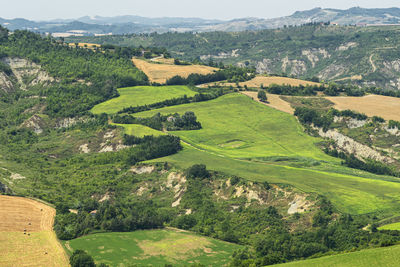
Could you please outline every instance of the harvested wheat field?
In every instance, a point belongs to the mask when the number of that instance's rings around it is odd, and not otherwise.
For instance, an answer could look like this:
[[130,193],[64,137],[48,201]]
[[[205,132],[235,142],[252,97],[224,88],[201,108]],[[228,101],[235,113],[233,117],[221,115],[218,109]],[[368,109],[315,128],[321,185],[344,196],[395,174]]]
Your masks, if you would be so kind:
[[[101,45],[100,44],[90,43],[78,43],[78,46],[81,47],[93,48],[97,47],[101,47]],[[75,43],[69,43],[69,46],[71,46],[75,47]]]
[[199,65],[183,65],[161,64],[151,63],[144,60],[139,59],[135,58],[132,58],[132,61],[136,67],[143,71],[149,78],[150,82],[154,82],[162,84],[166,83],[167,79],[169,79],[177,75],[187,78],[191,73],[203,74],[203,75],[212,73],[218,69],[212,67]]
[[0,266],[69,266],[67,257],[55,234],[52,229],[54,220],[55,213],[54,209],[44,204],[37,201],[25,198],[0,195]]
[[263,104],[287,113],[292,114],[294,113],[294,110],[289,103],[281,99],[279,95],[269,94],[265,94],[267,95],[268,103],[265,103],[258,100],[257,95],[259,93],[252,91],[243,91],[245,92],[241,92],[241,93],[250,97],[256,101]]
[[400,98],[376,95],[369,95],[362,97],[325,97],[336,105],[333,107],[340,110],[344,110],[348,109],[363,113],[369,116],[379,116],[387,120],[395,120],[400,121]]
[[275,77],[257,76],[251,80],[244,82],[239,83],[240,86],[245,86],[252,88],[259,88],[262,84],[265,88],[273,84],[276,84],[281,85],[285,84],[293,86],[308,85],[321,85],[318,83],[291,78],[283,77]]

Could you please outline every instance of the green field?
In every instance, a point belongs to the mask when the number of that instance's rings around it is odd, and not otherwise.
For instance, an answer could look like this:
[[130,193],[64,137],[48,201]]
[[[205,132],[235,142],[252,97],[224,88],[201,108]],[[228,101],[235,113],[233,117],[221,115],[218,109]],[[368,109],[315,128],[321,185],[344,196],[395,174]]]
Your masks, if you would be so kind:
[[240,176],[249,180],[260,181],[267,181],[271,183],[277,183],[290,184],[301,190],[308,192],[315,192],[326,196],[340,211],[353,214],[360,214],[374,212],[379,212],[391,214],[400,212],[400,194],[398,194],[400,187],[399,179],[392,177],[379,176],[364,172],[359,172],[357,176],[351,173],[352,169],[342,167],[342,172],[348,171],[348,174],[319,170],[325,166],[329,167],[330,165],[321,165],[320,168],[296,167],[281,165],[271,162],[253,162],[220,156],[185,145],[184,150],[174,155],[167,157],[154,160],[150,162],[162,162],[166,161],[171,162],[182,168],[186,168],[192,165],[194,162],[199,163],[206,164],[209,169],[223,172],[230,175]]
[[193,131],[177,131],[172,133],[179,136],[185,141],[196,147],[222,155],[237,158],[250,158],[278,156],[311,158],[316,160],[337,161],[337,159],[328,156],[317,147],[316,143],[322,141],[322,139],[312,137],[303,132],[302,127],[293,116],[265,106],[254,101],[248,97],[240,94],[229,94],[214,100],[169,107],[136,114],[139,116],[150,116],[156,113],[168,114],[177,112],[181,114],[187,111],[193,111],[202,125],[204,129]]
[[301,261],[284,264],[275,265],[273,266],[292,267],[372,267],[370,266],[379,267],[396,267],[400,266],[400,246],[399,245],[395,246],[382,248],[371,249],[355,252],[331,256],[328,256],[320,258]]
[[[201,163],[206,164],[208,168],[231,175],[236,175],[250,180],[265,181],[272,183],[290,184],[306,192],[315,192],[325,195],[340,211],[355,214],[361,214],[373,212],[387,213],[400,212],[399,200],[400,180],[392,177],[380,176],[340,166],[340,161],[323,153],[315,144],[323,140],[312,137],[304,133],[302,127],[293,116],[262,105],[245,96],[238,94],[229,94],[210,101],[174,106],[140,113],[136,116],[150,116],[158,112],[165,114],[177,112],[181,114],[187,111],[193,111],[203,126],[202,130],[186,131],[177,131],[172,133],[181,137],[186,143],[184,150],[177,154],[153,161],[168,161],[174,163],[179,167],[186,168],[195,163]],[[146,134],[161,134],[161,132],[137,125],[123,125],[127,133],[142,136]],[[281,158],[285,160],[275,160]]]
[[126,134],[133,135],[140,137],[142,137],[146,135],[152,135],[157,136],[164,135],[164,133],[160,131],[155,130],[146,126],[135,124],[117,124],[113,123],[113,125],[119,126],[124,128],[124,131]]
[[105,233],[89,235],[72,240],[64,242],[65,247],[70,250],[81,249],[86,251],[95,258],[96,263],[105,263],[111,266],[129,266],[135,264],[142,266],[163,266],[168,263],[180,266],[192,263],[200,263],[207,266],[222,266],[230,261],[230,255],[241,246],[229,243],[185,232],[180,232],[173,230],[145,230],[140,231],[121,233]]
[[400,231],[400,222],[396,222],[398,223],[395,223],[384,225],[378,228],[380,230],[396,230]]
[[138,106],[143,105],[150,104],[177,97],[181,97],[185,95],[189,96],[193,96],[197,93],[191,90],[186,86],[160,86],[156,87],[148,86],[139,86],[135,87],[130,87],[118,89],[120,96],[118,97],[99,104],[94,107],[91,112],[95,114],[105,113],[112,114],[117,112],[124,108],[132,106]]

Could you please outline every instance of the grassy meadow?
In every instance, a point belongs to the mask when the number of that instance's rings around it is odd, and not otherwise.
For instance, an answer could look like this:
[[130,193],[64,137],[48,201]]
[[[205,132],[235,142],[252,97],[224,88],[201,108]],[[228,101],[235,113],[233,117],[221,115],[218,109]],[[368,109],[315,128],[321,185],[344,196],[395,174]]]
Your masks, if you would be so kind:
[[250,158],[279,156],[286,157],[298,157],[311,158],[317,160],[338,161],[324,153],[315,145],[323,139],[312,137],[303,132],[302,127],[293,116],[265,106],[252,100],[251,98],[240,94],[229,94],[210,101],[168,107],[136,114],[136,116],[150,116],[156,113],[168,114],[177,112],[181,114],[187,111],[193,111],[202,125],[203,129],[192,131],[177,131],[172,133],[179,136],[185,141],[198,148],[226,156],[237,158]]
[[[380,176],[360,171],[356,173],[351,169],[339,166],[325,165],[314,167],[307,166],[306,162],[297,164],[290,166],[290,162],[283,163],[275,162],[255,162],[231,158],[219,155],[213,154],[207,151],[202,151],[191,146],[185,145],[183,151],[171,156],[150,161],[151,162],[162,162],[167,161],[175,164],[180,167],[185,168],[191,166],[193,162],[206,164],[209,169],[223,172],[229,175],[236,175],[251,180],[282,184],[290,184],[301,190],[308,192],[316,192],[326,196],[340,211],[353,214],[361,214],[373,212],[392,213],[400,213],[400,196],[398,193],[400,189],[400,184],[397,178]],[[324,166],[328,167],[327,171],[321,170]]]
[[[360,214],[374,212],[388,213],[395,210],[400,211],[399,201],[400,197],[397,193],[400,188],[400,183],[396,178],[375,175],[341,166],[339,160],[324,153],[315,145],[323,139],[312,137],[303,132],[303,128],[293,116],[258,103],[246,96],[238,94],[229,94],[210,101],[173,106],[135,114],[137,116],[150,116],[158,112],[165,114],[177,112],[181,114],[187,111],[193,111],[203,126],[202,130],[170,132],[179,136],[186,144],[183,151],[169,157],[153,160],[153,162],[169,161],[184,169],[195,163],[204,163],[210,169],[245,178],[250,180],[265,181],[275,183],[290,184],[304,191],[321,193],[330,199],[340,211],[355,214]],[[125,128],[126,133],[141,136],[149,134],[159,135],[163,133],[144,126],[136,125],[118,125]],[[167,94],[164,99],[171,98]]]
[[234,251],[240,248],[241,246],[189,233],[172,230],[145,230],[140,231],[121,233],[105,233],[89,235],[72,240],[64,242],[65,247],[70,250],[80,249],[85,250],[94,257],[96,263],[105,263],[111,266],[130,266],[136,264],[140,266],[163,266],[166,264],[174,264],[174,266],[180,266],[195,263],[200,263],[207,266],[222,266],[230,261],[230,257]]
[[164,135],[164,133],[160,131],[156,130],[153,129],[146,126],[135,124],[118,124],[114,123],[112,124],[121,127],[125,128],[124,129],[125,134],[132,135],[139,137],[143,137],[147,135],[152,135],[157,136]]
[[160,86],[156,87],[150,86],[138,86],[134,87],[121,88],[117,90],[121,96],[96,105],[91,111],[92,113],[97,114],[103,113],[112,114],[117,112],[126,107],[150,104],[158,102],[176,97],[181,97],[185,95],[189,96],[193,96],[197,93],[191,90],[186,86]]
[[368,267],[372,266],[387,267],[395,267],[400,266],[400,257],[398,256],[400,252],[400,246],[398,245],[396,246],[364,250],[362,251],[323,257],[315,259],[294,262],[283,264],[275,265],[273,266],[290,267],[327,267],[325,266],[334,267]]
[[396,222],[398,223],[393,223],[385,225],[382,226],[377,229],[381,230],[396,230],[400,231],[400,222]]

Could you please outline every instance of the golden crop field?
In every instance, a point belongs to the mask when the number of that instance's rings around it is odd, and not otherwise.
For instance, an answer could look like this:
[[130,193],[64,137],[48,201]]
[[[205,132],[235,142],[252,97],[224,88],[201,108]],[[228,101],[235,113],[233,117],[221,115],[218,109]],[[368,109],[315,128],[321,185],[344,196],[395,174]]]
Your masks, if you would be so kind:
[[132,58],[132,61],[135,66],[141,70],[148,76],[150,81],[163,84],[169,79],[177,75],[187,78],[186,77],[193,73],[202,74],[204,75],[212,73],[218,69],[212,67],[199,65],[184,65],[162,64],[151,63],[141,59],[136,58]]
[[251,80],[244,82],[239,83],[240,86],[245,86],[245,85],[250,88],[258,88],[262,85],[265,87],[275,84],[281,85],[285,84],[293,86],[308,85],[321,85],[318,83],[291,78],[283,77],[277,77],[273,76],[269,77],[265,76],[257,76]]
[[369,95],[362,97],[326,97],[326,99],[330,100],[336,105],[333,107],[339,110],[344,110],[348,109],[363,113],[369,116],[379,116],[387,120],[395,120],[400,121],[400,98],[391,97],[378,95]]
[[[78,43],[78,46],[82,47],[93,48],[97,47],[101,47],[101,45],[100,44],[90,43]],[[69,43],[69,46],[74,46],[75,48],[75,43]]]
[[52,228],[54,223],[55,209],[37,201],[25,198],[0,195],[0,266],[65,266],[69,266],[68,259]]

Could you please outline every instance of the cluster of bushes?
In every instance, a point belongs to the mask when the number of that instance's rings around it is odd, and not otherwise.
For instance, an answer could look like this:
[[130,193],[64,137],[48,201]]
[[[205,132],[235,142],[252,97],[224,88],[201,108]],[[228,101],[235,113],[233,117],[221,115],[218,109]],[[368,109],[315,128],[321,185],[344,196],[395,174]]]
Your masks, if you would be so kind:
[[85,251],[81,250],[75,250],[71,256],[70,259],[70,263],[71,267],[108,267],[108,265],[101,263],[96,265],[92,256],[88,254]]
[[[318,127],[322,127],[325,131],[330,127],[334,120],[334,116],[343,117],[348,117],[353,118],[359,120],[365,120],[369,117],[367,115],[350,110],[346,110],[340,111],[335,109],[331,109],[328,111],[317,111],[317,110],[305,107],[297,107],[295,110],[294,115],[298,117],[299,121],[304,124],[313,124]],[[377,118],[374,120],[381,120],[381,118]]]
[[267,103],[265,102],[269,102],[268,101],[265,91],[261,90],[259,90],[257,95],[257,99],[258,97],[259,101]]
[[83,203],[77,214],[69,212],[68,208],[62,205],[57,206],[57,212],[54,229],[59,239],[64,240],[68,240],[97,231],[116,231],[120,232],[133,231],[143,229],[153,229],[163,227],[165,220],[165,216],[152,201],[139,201],[135,202],[116,199],[113,202],[105,201],[101,203],[89,200]]
[[205,93],[199,93],[192,97],[187,97],[185,94],[183,97],[175,98],[170,99],[155,103],[147,105],[133,107],[131,106],[118,111],[118,114],[125,113],[131,114],[150,110],[155,109],[159,109],[164,107],[184,104],[198,102],[206,101],[214,99],[224,94],[223,90],[218,90],[217,92],[211,93],[203,94]]
[[396,129],[394,128],[400,129],[400,123],[399,121],[389,120],[389,121],[388,125],[389,129]]
[[241,82],[249,80],[255,77],[254,71],[244,68],[230,66],[226,68],[219,70],[213,73],[204,75],[200,74],[191,74],[186,78],[177,75],[167,80],[166,85],[195,85],[219,81],[228,80],[228,82]]
[[177,113],[168,115],[162,115],[158,113],[151,117],[145,118],[139,118],[128,115],[115,115],[113,119],[113,123],[128,124],[141,124],[157,130],[161,130],[165,129],[169,131],[186,130],[197,130],[202,128],[201,123],[197,121],[197,117],[195,116],[194,112],[188,111],[181,116]]
[[307,85],[305,86],[301,85],[297,86],[285,85],[287,84],[281,85],[273,84],[267,87],[267,91],[272,94],[285,95],[294,95],[299,96],[316,95],[318,90],[319,91],[323,91],[326,89],[324,85],[319,85],[321,86],[315,85]]
[[381,175],[387,175],[391,176],[400,177],[400,173],[393,168],[381,162],[369,159],[363,161],[356,158],[353,154],[349,155],[343,152],[340,152],[336,149],[332,149],[326,148],[324,152],[332,156],[340,158],[344,160],[342,163],[348,167],[365,171]]
[[[142,140],[135,142],[139,142],[137,146],[124,151],[124,162],[129,165],[133,165],[139,162],[156,158],[159,158],[174,154],[181,150],[182,148],[179,137],[168,135],[164,135],[156,137],[152,136],[146,136],[142,138]],[[127,141],[131,139],[125,139]]]

